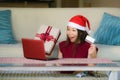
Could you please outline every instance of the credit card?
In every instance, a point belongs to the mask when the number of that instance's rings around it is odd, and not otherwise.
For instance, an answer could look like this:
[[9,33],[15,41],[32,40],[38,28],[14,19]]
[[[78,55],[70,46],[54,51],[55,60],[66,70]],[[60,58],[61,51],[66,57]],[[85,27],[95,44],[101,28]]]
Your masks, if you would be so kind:
[[95,39],[90,36],[87,35],[85,39],[85,41],[86,41],[91,44],[93,44],[95,41]]

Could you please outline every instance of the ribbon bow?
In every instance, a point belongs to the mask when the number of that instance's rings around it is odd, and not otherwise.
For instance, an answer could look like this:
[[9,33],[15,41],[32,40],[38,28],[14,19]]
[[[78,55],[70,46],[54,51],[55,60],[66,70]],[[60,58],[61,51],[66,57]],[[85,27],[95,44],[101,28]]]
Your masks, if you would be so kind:
[[53,27],[49,26],[48,27],[45,33],[37,34],[36,35],[36,36],[45,41],[52,41],[56,42],[56,40],[51,34],[50,36],[50,32],[52,28]]

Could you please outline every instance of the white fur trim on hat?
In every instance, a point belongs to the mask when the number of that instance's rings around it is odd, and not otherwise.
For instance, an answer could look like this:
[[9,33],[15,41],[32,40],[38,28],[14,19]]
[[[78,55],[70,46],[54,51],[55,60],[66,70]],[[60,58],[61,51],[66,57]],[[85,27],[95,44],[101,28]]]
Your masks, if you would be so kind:
[[68,26],[76,28],[80,30],[85,31],[86,30],[85,27],[72,22],[68,22]]

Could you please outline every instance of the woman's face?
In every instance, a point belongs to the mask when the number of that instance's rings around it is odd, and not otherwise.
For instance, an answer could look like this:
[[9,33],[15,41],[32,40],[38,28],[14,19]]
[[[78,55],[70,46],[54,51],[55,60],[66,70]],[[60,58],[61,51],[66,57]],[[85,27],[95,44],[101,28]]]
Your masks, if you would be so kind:
[[67,35],[71,42],[75,42],[76,41],[78,36],[78,32],[76,28],[71,27],[67,27]]

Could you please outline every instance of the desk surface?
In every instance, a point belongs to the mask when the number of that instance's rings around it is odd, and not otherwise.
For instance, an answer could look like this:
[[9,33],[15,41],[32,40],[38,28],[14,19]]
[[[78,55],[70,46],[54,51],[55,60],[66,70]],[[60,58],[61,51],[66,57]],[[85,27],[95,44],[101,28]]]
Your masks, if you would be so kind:
[[[76,58],[78,59],[68,58],[55,60],[47,61],[37,60],[22,58],[0,58],[0,71],[5,71],[10,70],[8,71],[12,70],[10,71],[14,70],[21,71],[21,70],[26,71],[24,70],[31,71],[71,71],[84,70],[88,70],[103,71],[111,70],[113,71],[117,71],[119,70],[120,72],[120,66],[118,62],[112,62],[111,60],[107,59],[97,58],[99,59],[82,59]],[[97,65],[95,66],[87,66],[85,65],[89,63],[94,63]]]

